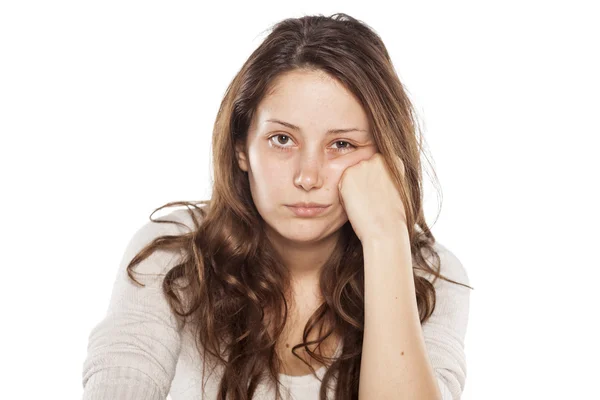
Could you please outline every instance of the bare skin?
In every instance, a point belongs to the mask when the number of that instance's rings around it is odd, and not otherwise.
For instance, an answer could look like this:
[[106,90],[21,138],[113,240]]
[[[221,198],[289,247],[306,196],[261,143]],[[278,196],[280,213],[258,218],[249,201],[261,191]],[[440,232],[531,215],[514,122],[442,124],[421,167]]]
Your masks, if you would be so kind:
[[[280,373],[292,376],[300,376],[313,373],[309,367],[292,352],[292,347],[303,342],[303,332],[309,318],[320,305],[317,295],[311,296],[295,296],[300,299],[299,303],[297,299],[294,303],[287,302],[291,305],[285,327],[276,346],[276,350],[281,361],[281,368]],[[310,350],[325,357],[332,357],[341,341],[339,337],[335,332],[326,339],[322,342],[321,346],[317,348],[317,344],[309,345]],[[317,371],[323,365],[309,355],[304,348],[300,348],[295,351],[300,357],[306,361]],[[326,331],[321,324],[312,330],[308,337],[308,341],[313,341],[324,335]]]

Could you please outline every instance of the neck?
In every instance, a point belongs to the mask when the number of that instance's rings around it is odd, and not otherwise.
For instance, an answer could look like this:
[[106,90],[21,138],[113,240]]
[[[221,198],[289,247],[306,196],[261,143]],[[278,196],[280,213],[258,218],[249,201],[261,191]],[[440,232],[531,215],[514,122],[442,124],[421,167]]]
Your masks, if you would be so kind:
[[289,273],[293,285],[305,286],[313,284],[318,284],[322,269],[325,263],[329,258],[335,247],[340,234],[339,231],[327,237],[320,240],[308,242],[297,242],[286,239],[277,233],[271,230],[267,230],[267,236],[278,254]]

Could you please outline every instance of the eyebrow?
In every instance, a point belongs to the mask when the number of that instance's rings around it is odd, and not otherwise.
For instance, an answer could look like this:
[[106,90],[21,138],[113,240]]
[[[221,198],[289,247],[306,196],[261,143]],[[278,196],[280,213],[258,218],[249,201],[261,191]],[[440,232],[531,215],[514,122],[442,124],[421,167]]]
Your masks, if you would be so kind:
[[[327,131],[326,130],[326,135],[331,135],[356,131],[368,133],[366,130],[354,128],[348,128],[344,129],[331,129]],[[302,130],[299,127],[288,122],[283,121],[278,119],[269,119],[265,121],[268,122],[272,122],[280,124],[294,130],[298,131]]]

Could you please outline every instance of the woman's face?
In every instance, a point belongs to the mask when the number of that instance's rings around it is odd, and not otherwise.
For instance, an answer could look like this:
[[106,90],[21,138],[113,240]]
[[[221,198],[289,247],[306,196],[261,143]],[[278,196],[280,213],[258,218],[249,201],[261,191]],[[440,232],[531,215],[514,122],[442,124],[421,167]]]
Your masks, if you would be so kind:
[[[321,71],[300,71],[296,70],[279,76],[273,83],[274,90],[259,104],[248,132],[246,148],[237,147],[239,167],[248,173],[251,192],[256,207],[268,227],[290,241],[307,244],[321,240],[336,232],[348,219],[340,203],[338,187],[339,179],[346,168],[371,157],[377,150],[372,137],[367,116],[359,102],[339,83]],[[330,205],[323,213],[312,217],[299,217],[287,206],[299,202],[312,202]],[[349,130],[345,132],[326,133],[331,130]]]

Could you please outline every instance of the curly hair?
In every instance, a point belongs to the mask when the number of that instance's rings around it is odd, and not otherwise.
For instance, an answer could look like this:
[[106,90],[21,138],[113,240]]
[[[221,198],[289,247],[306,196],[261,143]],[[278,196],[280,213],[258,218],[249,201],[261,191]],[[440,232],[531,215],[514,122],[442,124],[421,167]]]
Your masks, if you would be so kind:
[[[435,239],[425,220],[423,205],[421,153],[424,154],[423,141],[414,109],[395,71],[386,48],[377,33],[365,23],[341,12],[328,17],[320,15],[286,19],[274,25],[271,32],[246,61],[226,90],[215,121],[212,140],[213,162],[213,193],[210,200],[171,202],[156,209],[152,214],[165,207],[186,205],[195,225],[189,233],[157,237],[133,258],[127,267],[128,277],[140,285],[132,275],[133,268],[158,248],[183,250],[181,261],[165,275],[162,286],[171,308],[183,325],[191,324],[198,351],[204,355],[203,373],[208,363],[225,366],[219,387],[219,399],[251,399],[263,378],[276,385],[278,398],[281,384],[278,379],[280,360],[275,346],[283,330],[288,313],[286,295],[290,287],[290,277],[264,231],[264,223],[253,202],[247,174],[236,165],[235,144],[245,143],[249,126],[258,104],[270,90],[272,81],[281,74],[294,70],[324,71],[341,83],[356,96],[369,118],[375,143],[391,170],[405,204],[414,272],[421,270],[453,283],[472,288],[444,277],[440,271],[440,258],[433,247]],[[364,268],[361,243],[348,221],[341,229],[338,243],[323,267],[319,283],[324,301],[312,315],[304,328],[303,342],[293,346],[294,355],[306,363],[316,377],[314,368],[294,352],[303,347],[311,358],[330,365],[321,381],[320,398],[326,400],[326,388],[334,381],[336,399],[357,399],[364,326]],[[425,322],[434,311],[436,300],[434,283],[414,273],[416,297],[421,323]],[[340,335],[343,350],[338,357],[328,358],[309,349],[309,345],[319,344],[334,332]],[[399,155],[404,163],[406,188],[402,187],[400,174],[392,160]],[[307,341],[308,334],[319,326],[329,327],[317,341]],[[192,210],[202,216],[197,219]]]

